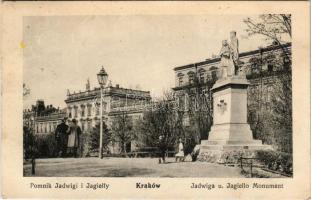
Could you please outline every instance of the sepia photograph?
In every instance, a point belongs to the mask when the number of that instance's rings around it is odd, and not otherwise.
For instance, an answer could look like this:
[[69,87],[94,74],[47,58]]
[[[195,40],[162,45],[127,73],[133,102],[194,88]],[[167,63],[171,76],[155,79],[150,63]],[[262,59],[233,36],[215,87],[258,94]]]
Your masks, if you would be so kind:
[[[263,13],[254,15],[222,15],[208,14],[186,15],[90,15],[58,16],[22,16],[22,41],[19,45],[22,49],[23,81],[23,170],[23,177],[154,177],[181,178],[185,177],[236,178],[293,178],[293,136],[292,91],[292,14]],[[200,186],[193,184],[194,188]]]

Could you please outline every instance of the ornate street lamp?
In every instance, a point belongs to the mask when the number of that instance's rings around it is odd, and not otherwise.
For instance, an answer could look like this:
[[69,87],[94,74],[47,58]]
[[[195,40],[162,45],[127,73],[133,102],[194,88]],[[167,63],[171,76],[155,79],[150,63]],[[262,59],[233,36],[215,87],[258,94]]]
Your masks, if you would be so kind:
[[102,68],[98,74],[97,73],[97,77],[100,87],[100,121],[100,136],[99,153],[99,158],[103,159],[103,146],[102,142],[103,136],[103,89],[107,83],[108,75],[105,70],[103,66],[102,67]]

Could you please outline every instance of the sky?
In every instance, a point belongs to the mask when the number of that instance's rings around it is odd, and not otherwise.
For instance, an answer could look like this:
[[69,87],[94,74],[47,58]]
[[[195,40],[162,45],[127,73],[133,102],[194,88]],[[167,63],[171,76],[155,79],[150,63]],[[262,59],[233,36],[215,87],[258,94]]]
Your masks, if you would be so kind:
[[247,37],[246,26],[242,20],[247,17],[255,18],[257,16],[227,15],[187,15],[183,16],[171,15],[151,15],[125,16],[112,15],[108,16],[44,16],[24,17],[23,26],[23,42],[25,46],[23,54],[23,74],[24,82],[30,90],[30,94],[24,98],[24,108],[29,108],[38,99],[44,99],[46,105],[51,103],[56,107],[64,108],[67,89],[71,92],[85,91],[86,79],[90,80],[91,88],[98,87],[96,75],[103,65],[113,85],[118,84],[122,87],[150,91],[153,97],[159,97],[164,91],[174,87],[175,79],[173,69],[176,67],[202,61],[210,57],[214,54],[218,55],[221,47],[221,41],[229,38],[230,31],[236,30],[239,41],[240,52],[256,49],[267,44],[263,37]]

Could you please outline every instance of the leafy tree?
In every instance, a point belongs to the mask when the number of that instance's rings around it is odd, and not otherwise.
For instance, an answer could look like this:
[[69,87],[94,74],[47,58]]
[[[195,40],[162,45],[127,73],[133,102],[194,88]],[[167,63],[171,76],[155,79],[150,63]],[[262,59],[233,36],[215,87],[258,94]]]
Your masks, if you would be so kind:
[[[278,54],[276,49],[272,54],[265,56],[261,55],[261,57],[255,57],[250,60],[251,64],[255,70],[252,71],[258,74],[254,78],[259,78],[261,84],[257,95],[250,95],[251,101],[257,102],[257,117],[253,120],[249,120],[254,130],[255,137],[265,140],[276,145],[278,149],[292,153],[292,92],[291,53],[284,45],[285,42],[291,42],[291,14],[267,14],[259,16],[258,21],[247,17],[244,21],[248,28],[247,29],[249,36],[256,35],[263,35],[267,40],[272,41],[282,50],[282,54]],[[272,77],[274,82],[272,91],[263,91],[264,87],[262,81],[264,77]],[[276,70],[269,72],[264,72],[261,67],[269,61],[273,60],[272,64]],[[264,98],[266,92],[270,92],[271,100],[270,104],[271,108],[270,112],[265,111],[265,104],[267,103]]]
[[[87,144],[88,148],[88,151],[97,152],[98,152],[99,148],[100,134],[100,125],[99,123],[95,125],[91,131],[87,139],[88,140]],[[111,133],[107,127],[106,123],[104,121],[103,124],[103,137],[102,139],[103,149],[107,148],[108,145],[111,141]]]
[[121,152],[126,153],[127,153],[127,149],[126,147],[134,138],[133,126],[133,122],[132,118],[129,115],[128,116],[124,110],[121,114],[113,118],[112,123],[111,129],[113,141],[116,142],[120,143],[121,147]]
[[[172,103],[172,93],[167,93],[163,99],[158,101],[155,107],[145,112],[142,119],[138,120],[137,125],[138,139],[142,145],[150,147],[155,147],[163,151],[170,150],[168,149],[174,148],[178,138],[184,138],[184,134],[182,122],[183,112],[174,109],[174,105]],[[161,135],[163,139],[159,139]]]
[[201,140],[208,139],[208,134],[212,125],[213,121],[213,107],[212,109],[213,104],[212,93],[211,89],[215,82],[217,78],[210,76],[207,80],[203,82],[199,80],[199,75],[197,68],[195,68],[195,74],[193,84],[188,88],[184,90],[186,96],[188,97],[187,108],[185,111],[189,119],[189,123],[191,126],[184,127],[185,131],[186,137],[190,139],[194,139],[197,144],[200,143]]
[[271,100],[272,110],[273,112],[272,121],[275,128],[275,138],[277,141],[280,150],[285,152],[292,153],[292,83],[291,74],[287,73],[283,73],[278,75],[276,83],[274,85],[274,89]]

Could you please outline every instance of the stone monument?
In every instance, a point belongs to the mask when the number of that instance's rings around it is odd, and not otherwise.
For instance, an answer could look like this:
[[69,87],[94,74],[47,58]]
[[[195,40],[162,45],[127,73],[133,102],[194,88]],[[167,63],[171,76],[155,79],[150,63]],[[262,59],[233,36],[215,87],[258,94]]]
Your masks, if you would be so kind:
[[229,45],[225,39],[222,43],[222,48],[220,53],[221,61],[220,60],[221,77],[217,80],[212,89],[213,95],[213,124],[210,131],[208,140],[201,140],[199,159],[212,162],[226,162],[228,159],[233,162],[236,162],[239,157],[243,154],[243,156],[249,156],[254,153],[254,150],[266,149],[270,149],[271,147],[267,145],[263,145],[261,140],[254,140],[250,126],[247,122],[247,90],[249,83],[244,75],[238,75],[237,72],[238,55],[235,54],[238,52],[238,42],[236,37],[230,37],[236,40]]

